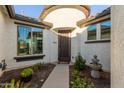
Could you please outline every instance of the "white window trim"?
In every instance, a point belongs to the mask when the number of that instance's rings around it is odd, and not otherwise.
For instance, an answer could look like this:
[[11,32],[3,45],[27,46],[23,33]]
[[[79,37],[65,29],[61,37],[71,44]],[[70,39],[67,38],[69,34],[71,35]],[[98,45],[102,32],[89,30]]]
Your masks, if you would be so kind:
[[[97,41],[97,24],[92,24],[96,26],[96,39]],[[87,41],[94,41],[96,40],[88,40],[88,27],[87,29]]]
[[[106,38],[102,39],[101,36],[101,23],[104,23],[103,22],[99,23],[100,25],[100,40],[110,40],[110,38],[106,39],[108,38]],[[110,32],[110,36],[111,38],[111,31]],[[109,21],[107,20],[108,21],[103,21],[105,22]],[[111,30],[111,26],[110,29]]]
[[97,29],[96,30],[96,40],[101,40],[101,28],[100,23],[96,24],[97,28],[96,26]]
[[[43,38],[44,34],[42,37],[42,53],[40,54],[33,54],[33,49],[32,45],[33,37],[33,33],[31,31],[31,54],[23,55],[19,55],[18,52],[18,46],[17,49],[17,56],[31,56],[35,55],[33,56],[38,55],[43,55]],[[34,26],[21,25],[17,25],[17,31],[18,33],[18,28],[19,26],[23,26],[32,28]],[[18,41],[18,35],[17,37],[17,43]],[[37,26],[36,28],[38,28]],[[43,34],[43,31],[42,32]]]

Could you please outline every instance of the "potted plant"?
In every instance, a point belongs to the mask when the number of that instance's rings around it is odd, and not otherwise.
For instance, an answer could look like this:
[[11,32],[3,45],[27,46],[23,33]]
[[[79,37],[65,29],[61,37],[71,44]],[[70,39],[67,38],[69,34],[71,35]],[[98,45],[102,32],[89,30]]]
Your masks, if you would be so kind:
[[21,80],[24,82],[29,82],[32,78],[33,70],[31,68],[28,68],[24,69],[21,73]]
[[100,75],[99,70],[103,69],[102,68],[102,66],[99,62],[99,59],[97,59],[97,55],[94,55],[93,59],[92,60],[92,61],[89,66],[91,67],[92,71],[91,72],[91,76],[94,78],[100,78]]

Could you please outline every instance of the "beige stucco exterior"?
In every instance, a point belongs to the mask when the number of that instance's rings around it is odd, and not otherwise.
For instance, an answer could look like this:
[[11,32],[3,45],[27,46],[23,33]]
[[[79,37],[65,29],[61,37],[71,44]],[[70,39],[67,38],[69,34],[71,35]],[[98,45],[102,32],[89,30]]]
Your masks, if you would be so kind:
[[[100,43],[85,43],[87,40],[87,30],[88,29],[84,28],[86,30],[80,29],[84,31],[83,32],[79,34],[78,38],[81,40],[78,40],[78,45],[80,41],[81,43],[82,44],[78,46],[80,50],[78,50],[78,51],[82,50],[81,51],[82,56],[86,59],[87,63],[87,64],[91,63],[91,59],[94,57],[92,56],[96,54],[97,55],[99,60],[100,60],[100,64],[101,63],[103,67],[101,68],[105,71],[110,72],[110,57],[111,59],[110,54],[110,49],[111,45],[110,47],[110,42]],[[100,36],[97,36],[97,37],[98,39],[96,40],[100,40],[98,37]],[[98,26],[100,24],[97,24],[97,28]],[[98,35],[100,33],[96,34]]]
[[114,87],[124,88],[124,10],[123,12],[124,6],[119,6],[119,5],[117,6],[112,6],[112,12],[111,10],[112,16],[111,14],[112,20],[112,31],[111,35],[112,39],[111,37],[112,41],[111,46],[112,46],[111,51],[111,86]]
[[16,29],[17,31],[16,25],[15,25],[13,20],[10,19],[5,9],[5,7],[1,6],[0,7],[0,28],[1,26],[0,35],[0,41],[1,39],[0,43],[1,41],[0,47],[3,47],[1,48],[0,48],[0,52],[1,50],[0,55],[3,55],[1,56],[0,56],[0,60],[5,59],[6,59],[6,60],[8,64],[8,65],[14,62],[12,62],[13,60],[13,56],[16,56],[16,48],[17,50],[16,46],[17,46],[16,42],[17,42],[15,38],[17,37]]

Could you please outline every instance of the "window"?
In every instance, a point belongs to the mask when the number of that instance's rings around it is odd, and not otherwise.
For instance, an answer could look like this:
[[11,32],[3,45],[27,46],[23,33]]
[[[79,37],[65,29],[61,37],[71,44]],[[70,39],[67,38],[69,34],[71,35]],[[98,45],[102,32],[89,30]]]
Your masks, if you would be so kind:
[[102,22],[101,25],[101,39],[110,39],[110,28],[111,24],[110,21],[104,21],[106,22]]
[[96,40],[96,25],[92,25],[88,26],[88,30],[87,28],[88,32],[88,40]]
[[42,42],[43,36],[42,29],[33,27],[25,26],[22,25],[18,26],[18,55],[28,55],[37,54],[41,54],[42,52]]

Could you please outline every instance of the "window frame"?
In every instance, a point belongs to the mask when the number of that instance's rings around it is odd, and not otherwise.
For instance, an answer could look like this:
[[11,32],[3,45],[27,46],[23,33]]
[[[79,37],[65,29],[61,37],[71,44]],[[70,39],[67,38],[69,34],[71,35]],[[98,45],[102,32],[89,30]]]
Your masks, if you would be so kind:
[[[21,24],[17,24],[17,56],[29,56],[38,55],[42,55],[43,53],[43,28],[34,26],[30,26]],[[19,28],[20,26],[29,27],[30,27],[31,31],[31,54],[24,55],[20,55],[18,49],[19,47],[18,42],[19,32],[18,34]],[[40,28],[41,29],[42,37],[42,53],[37,54],[33,54],[33,49],[32,45],[33,35],[32,28]]]
[[[104,20],[104,21],[92,24],[88,25],[87,28],[87,41],[86,39],[85,43],[100,43],[111,42],[111,20]],[[101,39],[101,30],[102,32],[101,27],[101,23],[109,21],[110,23],[110,38],[107,38]],[[88,26],[90,26],[91,25],[96,25],[96,40],[88,40]]]
[[[109,20],[104,21],[99,23],[100,25],[100,40],[110,40],[111,38],[111,21]],[[102,23],[104,23],[105,22],[110,22],[110,29],[109,27],[110,31],[110,38],[102,38],[102,27],[101,29]]]
[[97,39],[97,24],[92,24],[88,26],[95,26],[96,28],[96,38],[94,39],[88,39],[88,31],[89,31],[87,27],[87,41],[96,41]]

